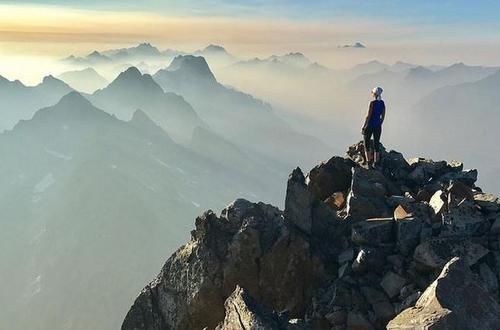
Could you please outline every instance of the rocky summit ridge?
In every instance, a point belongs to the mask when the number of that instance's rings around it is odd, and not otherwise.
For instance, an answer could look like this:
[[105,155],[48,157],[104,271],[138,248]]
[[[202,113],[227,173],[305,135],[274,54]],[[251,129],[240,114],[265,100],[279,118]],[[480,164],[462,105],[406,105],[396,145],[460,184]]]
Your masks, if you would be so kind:
[[464,170],[461,162],[434,161],[421,158],[407,160],[397,151],[383,151],[381,168],[374,170],[364,168],[363,143],[350,146],[345,157],[335,157],[315,167],[305,176],[299,167],[289,176],[284,212],[270,205],[238,199],[218,215],[209,210],[197,218],[190,241],[170,257],[157,277],[142,290],[124,320],[122,329],[423,329],[500,329],[500,314],[498,277],[500,273],[500,202],[497,197],[483,192],[476,184],[477,170]]

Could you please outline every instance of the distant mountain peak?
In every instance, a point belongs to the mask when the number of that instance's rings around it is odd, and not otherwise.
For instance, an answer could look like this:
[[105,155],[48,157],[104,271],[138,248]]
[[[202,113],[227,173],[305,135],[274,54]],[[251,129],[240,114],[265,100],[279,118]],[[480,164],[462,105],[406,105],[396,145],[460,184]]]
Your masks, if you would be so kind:
[[56,78],[51,75],[50,75],[43,77],[42,83],[38,86],[45,86],[53,88],[61,88],[68,89],[68,91],[72,90],[72,88],[64,82],[61,80]]
[[210,44],[202,51],[207,52],[214,52],[227,53],[226,49],[223,47],[219,45],[214,44]]
[[458,62],[453,64],[449,67],[466,67],[467,65],[465,63],[461,62]]
[[98,51],[96,50],[94,51],[88,55],[87,54],[87,59],[93,61],[111,61],[111,60],[108,56],[104,55]]
[[140,53],[142,54],[149,55],[160,55],[161,53],[159,49],[148,42],[146,42],[140,44],[134,48],[132,48],[132,50],[134,49]]
[[353,44],[347,44],[340,46],[337,47],[339,48],[355,48],[362,49],[366,48],[366,46],[360,42],[356,42]]
[[43,77],[42,83],[49,83],[57,81],[61,81],[57,79],[54,76],[50,75]]
[[417,66],[417,67],[410,69],[410,73],[413,74],[429,74],[433,73],[433,71],[423,66]]
[[138,79],[142,77],[142,74],[138,68],[134,66],[132,66],[120,73],[116,79]]
[[156,95],[164,93],[163,89],[155,82],[151,75],[147,74],[142,74],[136,67],[132,66],[126,70],[119,74],[117,78],[110,83],[104,90],[110,89],[126,91],[131,91],[138,92],[149,95]]
[[82,95],[79,92],[75,91],[71,91],[71,92],[62,97],[60,101],[57,104],[57,106],[67,106],[71,107],[80,106],[86,106],[93,107],[89,100],[88,100]]
[[216,79],[204,57],[200,56],[188,55],[180,55],[176,56],[170,65],[167,69],[167,71],[176,72],[191,77],[213,81],[217,80]]
[[299,52],[291,52],[287,54],[286,55],[286,56],[295,57],[300,57],[304,58],[306,56],[303,53]]

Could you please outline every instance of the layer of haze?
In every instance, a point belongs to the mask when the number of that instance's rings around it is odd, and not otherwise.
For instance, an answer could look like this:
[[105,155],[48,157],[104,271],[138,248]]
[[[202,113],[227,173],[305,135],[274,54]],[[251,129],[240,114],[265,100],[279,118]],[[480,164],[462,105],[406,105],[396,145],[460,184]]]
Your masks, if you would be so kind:
[[[409,23],[377,17],[373,18],[340,17],[330,20],[299,20],[287,18],[258,18],[250,17],[236,18],[228,16],[173,16],[142,11],[115,11],[39,5],[0,5],[0,69],[4,75],[31,83],[41,78],[41,74],[64,69],[57,66],[50,66],[48,60],[70,54],[81,55],[91,49],[117,48],[136,43],[148,41],[162,48],[173,48],[190,51],[203,47],[208,43],[222,44],[233,53],[242,58],[260,57],[275,54],[297,51],[305,53],[312,59],[333,68],[345,68],[377,58],[386,62],[403,61],[422,64],[449,64],[457,62],[465,62],[469,64],[494,65],[499,63],[500,47],[487,28],[481,29],[475,25],[464,25],[459,28],[468,32],[465,38],[460,38],[455,25],[445,26]],[[339,45],[350,44],[360,40],[369,47],[362,51],[338,48]],[[37,62],[42,55],[45,65],[35,70],[29,56]]]

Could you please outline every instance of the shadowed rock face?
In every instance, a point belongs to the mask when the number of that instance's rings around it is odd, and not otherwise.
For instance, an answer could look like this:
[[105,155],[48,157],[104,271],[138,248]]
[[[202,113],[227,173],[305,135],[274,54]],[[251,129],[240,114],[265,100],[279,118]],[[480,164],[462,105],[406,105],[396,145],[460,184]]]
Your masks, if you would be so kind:
[[446,264],[438,278],[430,285],[413,307],[404,311],[388,324],[387,329],[489,329],[498,329],[500,321],[500,306],[486,289],[470,270],[465,260],[455,257]]
[[[498,236],[490,232],[491,224],[499,219],[498,200],[493,196],[485,195],[474,183],[477,172],[464,170],[462,164],[434,161],[421,158],[408,161],[397,151],[383,152],[383,161],[380,170],[363,169],[363,147],[361,143],[349,148],[346,158],[336,157],[315,167],[306,177],[298,167],[289,177],[284,212],[266,204],[237,200],[217,216],[210,210],[198,218],[190,241],[169,259],[156,279],[142,291],[125,318],[122,329],[257,329],[384,329],[388,324],[394,329],[448,329],[465,324],[470,328],[476,328],[482,321],[491,330],[498,321],[498,276],[500,272],[500,257]],[[428,202],[437,191],[442,204],[437,212]],[[335,204],[329,201],[339,195],[346,196],[347,202]],[[465,323],[458,325],[468,312],[474,316]],[[482,299],[477,308],[469,303]],[[408,317],[414,318],[416,322],[406,324]]]

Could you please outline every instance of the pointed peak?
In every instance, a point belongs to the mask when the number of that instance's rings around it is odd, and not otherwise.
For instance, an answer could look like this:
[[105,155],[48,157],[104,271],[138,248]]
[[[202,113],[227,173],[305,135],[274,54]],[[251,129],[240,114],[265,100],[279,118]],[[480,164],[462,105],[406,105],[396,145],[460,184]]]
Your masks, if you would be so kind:
[[82,95],[78,92],[74,91],[72,91],[61,98],[59,102],[58,101],[57,106],[72,106],[70,107],[79,106],[88,106],[93,107],[91,103]]
[[207,52],[220,52],[227,53],[226,49],[223,47],[219,45],[214,44],[210,44],[202,51]]
[[180,55],[176,56],[170,65],[167,69],[167,71],[172,71],[178,72],[187,76],[192,76],[199,79],[213,80],[216,81],[215,77],[211,71],[209,66],[204,57],[200,56],[188,55]]
[[157,94],[162,94],[165,92],[163,90],[154,80],[151,75],[147,74],[142,74],[136,67],[132,66],[118,75],[107,87],[102,90],[96,92],[102,93],[103,91],[110,90],[118,90],[127,93],[147,93],[148,95]]
[[287,54],[284,56],[292,57],[296,57],[305,58],[305,55],[303,53],[299,52],[291,52]]
[[111,61],[111,59],[107,56],[101,53],[96,50],[94,51],[88,55],[87,54],[87,59],[93,61]]
[[465,63],[461,62],[458,62],[453,64],[449,67],[466,67],[467,65]]
[[134,66],[132,66],[130,67],[118,75],[117,80],[120,79],[132,79],[141,78],[142,76],[142,74],[138,68]]
[[69,90],[72,90],[72,88],[64,82],[61,80],[56,78],[51,75],[47,75],[49,76],[45,76],[42,81],[38,86],[42,86],[58,87],[65,88]]
[[423,66],[418,66],[410,69],[410,73],[432,73],[433,71]]
[[53,76],[52,75],[48,75],[43,78],[42,83],[49,83],[57,81],[61,81],[59,80]]

